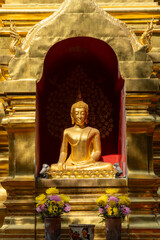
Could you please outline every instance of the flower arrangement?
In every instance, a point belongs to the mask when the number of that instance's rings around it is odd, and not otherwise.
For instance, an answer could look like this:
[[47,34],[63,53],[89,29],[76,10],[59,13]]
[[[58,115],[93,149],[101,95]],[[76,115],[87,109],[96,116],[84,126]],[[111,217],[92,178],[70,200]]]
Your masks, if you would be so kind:
[[41,216],[41,217],[43,221],[45,217],[56,217],[62,215],[64,212],[67,213],[71,210],[70,204],[69,206],[70,197],[62,194],[58,195],[56,194],[59,194],[59,190],[55,187],[56,188],[49,188],[46,190],[46,194],[41,194],[35,198],[36,206],[36,210]]
[[125,217],[125,216],[129,215],[130,211],[130,207],[129,209],[130,204],[130,200],[128,197],[124,196],[118,196],[110,195],[119,191],[117,189],[117,191],[113,189],[107,189],[106,191],[107,195],[105,195],[105,194],[99,197],[96,201],[97,205],[98,205],[100,214],[98,214],[102,217],[103,221],[108,217],[121,217],[123,221]]

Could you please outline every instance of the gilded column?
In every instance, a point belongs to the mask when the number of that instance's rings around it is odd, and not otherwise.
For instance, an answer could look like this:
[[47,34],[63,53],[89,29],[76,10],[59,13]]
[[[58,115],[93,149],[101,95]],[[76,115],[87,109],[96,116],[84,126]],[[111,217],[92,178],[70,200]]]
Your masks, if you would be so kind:
[[[132,239],[143,238],[141,237],[146,236],[151,239],[159,237],[159,221],[157,221],[159,218],[159,200],[157,192],[160,183],[160,179],[156,176],[154,172],[152,147],[153,145],[153,135],[155,130],[160,122],[160,118],[158,114],[156,114],[155,109],[159,99],[157,95],[159,80],[157,79],[148,79],[146,85],[145,82],[146,80],[134,82],[137,84],[134,87],[132,84],[135,80],[129,80],[126,85],[127,85],[126,101],[127,119],[127,151],[128,173],[128,192],[132,202],[131,207],[132,210],[129,219],[129,234]],[[143,82],[143,85],[140,84]]]
[[1,97],[0,100],[0,215],[1,217],[0,222],[0,226],[2,225],[4,218],[4,217],[6,213],[6,208],[4,204],[4,203],[6,200],[6,195],[7,197],[6,190],[2,187],[1,183],[4,179],[4,178],[8,176],[8,167],[9,163],[8,150],[8,137],[7,133],[5,129],[2,125],[1,123],[2,119],[5,115],[5,105],[7,105],[7,104],[4,97]]
[[[17,238],[24,236],[30,239],[35,239],[35,213],[34,208],[35,186],[35,180],[34,176],[35,168],[34,163],[35,165],[35,89],[33,81],[27,83],[23,81],[15,82],[17,81],[5,81],[3,88],[4,92],[7,92],[6,96],[8,104],[5,116],[3,116],[2,123],[3,128],[7,131],[8,135],[9,147],[9,174],[7,178],[3,179],[2,184],[3,188],[7,191],[8,196],[5,205],[7,209],[7,214],[5,218],[4,223],[0,231],[0,238],[6,236],[7,234],[9,239],[14,237]],[[17,233],[17,224],[19,226],[19,230]]]

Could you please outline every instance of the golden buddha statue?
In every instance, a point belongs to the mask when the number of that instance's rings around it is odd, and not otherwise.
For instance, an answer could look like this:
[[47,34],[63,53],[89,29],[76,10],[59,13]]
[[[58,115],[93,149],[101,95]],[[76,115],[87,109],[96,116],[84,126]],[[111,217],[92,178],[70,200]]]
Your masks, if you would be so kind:
[[[103,169],[112,170],[113,168],[112,164],[104,162],[99,161],[101,154],[101,148],[100,133],[97,129],[87,126],[86,128],[88,113],[88,105],[82,101],[79,101],[72,105],[71,110],[71,116],[73,127],[65,129],[63,135],[63,139],[61,147],[59,160],[57,164],[51,164],[51,171],[67,169],[77,169],[94,170]],[[67,159],[68,151],[68,143],[71,147],[71,154]]]

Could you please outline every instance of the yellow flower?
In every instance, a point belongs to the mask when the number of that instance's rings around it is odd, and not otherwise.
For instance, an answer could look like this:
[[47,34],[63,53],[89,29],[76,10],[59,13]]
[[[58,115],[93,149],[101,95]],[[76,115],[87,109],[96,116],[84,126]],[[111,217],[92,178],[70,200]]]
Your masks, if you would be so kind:
[[120,191],[117,189],[112,188],[108,188],[105,190],[106,194],[110,194],[110,195],[118,193]]
[[57,206],[53,206],[53,212],[54,214],[58,212],[58,207]]
[[113,207],[113,213],[115,216],[118,215],[118,208],[117,207]]
[[46,191],[47,194],[50,195],[58,194],[59,192],[58,188],[57,190],[56,188],[57,187],[53,188],[48,188]]
[[107,210],[109,216],[113,215],[112,214],[112,208],[110,207],[108,207]]
[[111,207],[115,207],[116,206],[116,202],[112,200],[110,201],[109,202],[109,206]]
[[60,194],[60,197],[64,203],[68,203],[70,201],[70,197],[62,194]]
[[51,215],[52,212],[52,205],[49,205],[48,210]]
[[53,200],[49,202],[51,203],[49,204],[53,204],[52,205],[57,203],[55,202],[57,201]]
[[40,201],[36,204],[36,208],[37,207],[46,203],[47,199],[42,200],[44,201]]
[[35,201],[38,202],[42,201],[46,199],[46,195],[42,194],[41,194],[35,198]]
[[120,205],[124,205],[129,206],[130,204],[131,203],[129,198],[125,196],[119,196],[118,198],[121,200],[117,203]]
[[96,201],[98,206],[105,206],[107,203],[108,197],[105,195],[103,195],[99,197]]
[[54,205],[55,206],[49,205],[48,210],[50,214],[56,215],[58,212],[58,207]]
[[64,202],[62,201],[58,201],[57,203],[62,209],[64,206]]

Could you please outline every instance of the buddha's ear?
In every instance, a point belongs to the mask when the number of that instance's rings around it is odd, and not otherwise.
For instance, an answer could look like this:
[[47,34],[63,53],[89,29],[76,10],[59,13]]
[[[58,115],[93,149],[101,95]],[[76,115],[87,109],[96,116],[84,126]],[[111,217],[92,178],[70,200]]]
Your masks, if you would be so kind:
[[74,125],[74,116],[73,118],[72,114],[71,112],[71,117],[72,125]]
[[88,121],[88,111],[86,114],[85,122],[87,125]]

